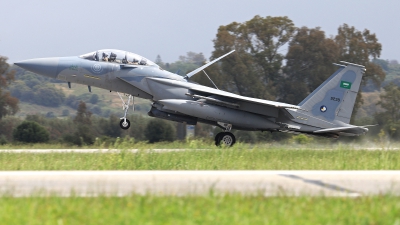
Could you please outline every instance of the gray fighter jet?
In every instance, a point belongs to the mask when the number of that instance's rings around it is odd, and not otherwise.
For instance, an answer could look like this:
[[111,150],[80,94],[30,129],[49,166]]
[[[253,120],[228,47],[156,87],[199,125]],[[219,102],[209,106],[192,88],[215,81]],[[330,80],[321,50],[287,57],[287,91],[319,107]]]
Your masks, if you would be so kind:
[[[85,54],[80,56],[66,57],[41,58],[22,61],[15,64],[29,71],[49,77],[67,81],[69,86],[73,83],[88,85],[89,92],[93,86],[117,92],[123,103],[124,116],[121,118],[120,125],[122,129],[130,128],[130,122],[126,117],[129,106],[133,104],[134,97],[149,99],[152,103],[151,111],[147,112],[149,116],[195,125],[199,122],[221,127],[224,131],[217,134],[215,138],[215,144],[231,146],[235,143],[235,136],[229,131],[233,129],[242,130],[299,133],[333,138],[337,138],[341,135],[348,136],[356,136],[367,133],[367,126],[355,126],[349,124],[354,105],[365,68],[364,66],[346,62],[336,65],[340,68],[299,104],[295,105],[261,99],[251,98],[204,86],[190,81],[191,77],[217,61],[233,52],[232,51],[212,61],[189,73],[184,77],[164,70],[154,63],[139,55],[124,51],[112,49],[106,49]],[[125,102],[120,93],[125,93],[127,99]]]

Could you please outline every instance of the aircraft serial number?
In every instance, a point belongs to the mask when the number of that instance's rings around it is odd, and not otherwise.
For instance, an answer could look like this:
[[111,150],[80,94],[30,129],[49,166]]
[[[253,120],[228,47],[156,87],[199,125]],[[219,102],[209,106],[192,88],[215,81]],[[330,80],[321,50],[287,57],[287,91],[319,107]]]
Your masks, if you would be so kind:
[[331,96],[331,100],[334,101],[340,102],[340,98],[332,97]]
[[78,66],[76,65],[72,65],[68,68],[71,70],[73,70],[77,71],[78,70]]

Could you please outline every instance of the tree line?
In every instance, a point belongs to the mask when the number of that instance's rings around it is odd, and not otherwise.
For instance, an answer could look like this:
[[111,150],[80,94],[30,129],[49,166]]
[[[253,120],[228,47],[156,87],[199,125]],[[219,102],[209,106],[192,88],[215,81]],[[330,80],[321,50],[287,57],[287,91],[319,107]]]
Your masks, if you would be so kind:
[[[380,66],[372,62],[372,59],[379,58],[382,48],[375,34],[366,29],[361,32],[354,27],[346,24],[338,26],[338,33],[332,37],[327,37],[324,31],[319,28],[295,27],[294,22],[287,17],[256,16],[250,20],[242,23],[235,22],[219,27],[214,43],[214,49],[212,53],[211,60],[216,58],[234,49],[236,50],[232,56],[227,57],[219,63],[209,67],[206,71],[219,88],[242,95],[252,97],[279,101],[294,104],[299,103],[333,73],[336,69],[332,63],[343,61],[364,65],[367,70],[363,78],[363,85],[370,80],[378,86],[385,78],[385,73]],[[211,86],[210,82],[203,76],[197,76],[193,80]],[[362,101],[360,93],[356,104],[355,111],[359,108]],[[287,47],[286,55],[284,52]]]

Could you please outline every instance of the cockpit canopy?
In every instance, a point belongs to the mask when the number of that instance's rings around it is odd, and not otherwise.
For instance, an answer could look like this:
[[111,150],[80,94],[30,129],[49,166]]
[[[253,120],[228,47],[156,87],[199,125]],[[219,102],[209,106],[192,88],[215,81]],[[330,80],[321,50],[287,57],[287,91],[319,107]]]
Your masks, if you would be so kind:
[[145,65],[150,66],[156,65],[155,63],[139,55],[133,53],[120,50],[110,49],[106,49],[102,50],[96,51],[81,55],[80,57],[84,59],[95,61],[99,61],[106,62],[122,64]]

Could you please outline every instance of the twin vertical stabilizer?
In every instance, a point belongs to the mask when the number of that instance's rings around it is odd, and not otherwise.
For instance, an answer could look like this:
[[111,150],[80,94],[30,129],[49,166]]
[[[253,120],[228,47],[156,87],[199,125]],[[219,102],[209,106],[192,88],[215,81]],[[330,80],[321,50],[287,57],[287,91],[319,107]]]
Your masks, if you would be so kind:
[[364,66],[345,62],[341,62],[348,65],[337,65],[341,67],[299,104],[300,107],[316,117],[322,117],[322,119],[329,121],[337,120],[349,124],[355,102],[365,68]]

